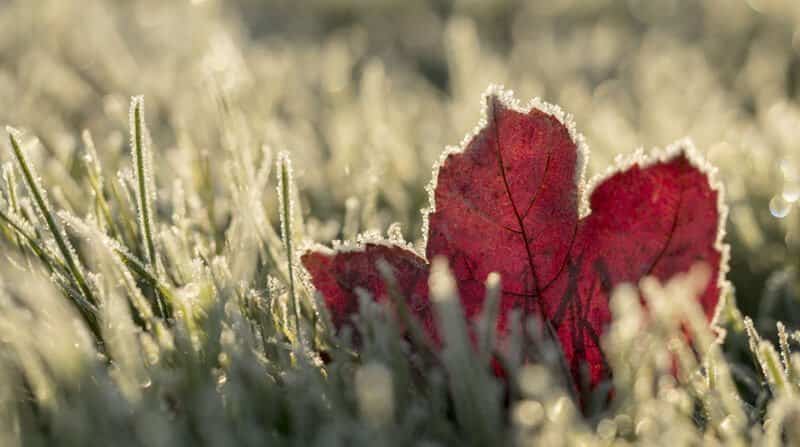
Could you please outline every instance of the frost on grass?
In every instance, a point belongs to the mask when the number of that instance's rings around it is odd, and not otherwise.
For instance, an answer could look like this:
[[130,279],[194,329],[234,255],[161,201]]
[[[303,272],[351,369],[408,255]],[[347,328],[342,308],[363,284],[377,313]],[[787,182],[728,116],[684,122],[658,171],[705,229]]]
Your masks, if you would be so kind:
[[136,182],[136,195],[137,211],[139,219],[139,230],[144,241],[145,253],[146,260],[154,271],[157,267],[156,250],[153,233],[155,232],[153,214],[153,206],[156,196],[152,171],[152,156],[149,141],[149,136],[145,122],[144,113],[144,96],[136,96],[131,98],[129,115],[130,129],[130,142],[133,165]]
[[[516,368],[509,362],[509,390],[490,371],[503,278],[496,273],[486,276],[486,298],[475,334],[470,332],[459,297],[459,284],[446,260],[435,257],[430,278],[417,284],[430,289],[432,306],[428,324],[435,325],[446,346],[431,364],[412,353],[395,322],[395,310],[387,303],[377,306],[363,289],[360,313],[370,317],[357,325],[360,350],[354,352],[345,334],[320,331],[325,325],[308,321],[309,346],[326,356],[300,355],[288,336],[307,315],[294,313],[291,286],[298,293],[310,293],[308,283],[284,281],[272,275],[243,284],[232,280],[230,252],[208,258],[199,250],[170,249],[164,267],[168,274],[162,278],[134,253],[146,253],[144,240],[129,248],[92,220],[33,200],[61,225],[61,221],[83,242],[70,254],[87,260],[86,279],[99,298],[99,331],[91,332],[67,299],[79,289],[55,290],[33,270],[25,273],[26,281],[0,284],[0,333],[4,341],[0,372],[15,388],[4,388],[4,416],[30,424],[44,417],[61,428],[59,432],[89,444],[101,439],[125,444],[126,440],[155,439],[168,444],[236,443],[244,426],[258,440],[277,438],[305,439],[314,433],[346,433],[347,439],[384,440],[390,444],[409,444],[421,438],[444,444],[468,441],[524,445],[582,442],[587,445],[604,445],[623,440],[645,444],[676,435],[695,444],[711,439],[738,444],[791,437],[790,424],[800,365],[785,327],[779,326],[779,349],[757,335],[749,319],[744,324],[753,342],[753,352],[775,398],[765,408],[771,424],[753,425],[697,297],[711,272],[699,266],[663,284],[653,278],[616,290],[611,299],[612,323],[604,342],[608,359],[614,369],[614,406],[599,405],[590,418],[581,415],[591,403],[574,401],[558,367],[535,363]],[[293,261],[293,197],[288,156],[281,155],[276,166],[276,219],[281,221],[281,238],[261,240],[283,255],[291,272]],[[333,244],[337,253],[356,254],[378,247],[417,256],[397,225],[391,225],[385,237],[372,231],[358,235],[354,241]],[[37,227],[47,226],[48,214],[22,216],[8,208],[9,187],[4,187],[4,228],[41,246],[58,245],[41,241]],[[154,285],[163,293],[175,293],[178,310],[170,321],[162,319],[155,311],[150,287]],[[178,208],[170,233],[181,243],[193,243],[186,220],[198,208]],[[511,332],[537,339],[542,332],[513,318]],[[185,282],[162,284],[182,276],[173,274],[177,260],[192,273]],[[22,433],[12,427],[2,433],[11,445],[20,444]],[[513,351],[503,361],[525,357],[523,343],[510,342]],[[63,283],[57,256],[50,249],[44,255],[55,262],[55,284]],[[53,434],[30,430],[23,436],[52,441]],[[697,425],[695,404],[702,408],[706,424],[702,432]],[[114,197],[112,207],[130,206],[125,196]],[[24,382],[31,392],[24,400],[15,393]],[[396,270],[392,272],[402,287],[411,283]],[[203,412],[188,410],[190,402],[202,402]],[[130,414],[145,418],[145,425],[131,424]],[[27,197],[21,197],[20,208],[33,210]],[[6,167],[5,183],[14,183]],[[287,417],[293,428],[283,433]],[[22,284],[44,285],[28,290]],[[240,231],[256,231],[253,227],[241,226]],[[137,224],[121,221],[120,228]],[[475,351],[473,337],[480,337]]]
[[[798,258],[798,157],[797,55],[786,36],[794,34],[794,2],[732,2],[722,9],[691,1],[666,9],[658,2],[564,2],[545,8],[538,2],[500,2],[487,7],[436,8],[430,4],[308,5],[299,16],[290,8],[253,8],[249,1],[119,2],[84,0],[4,3],[0,95],[4,122],[17,123],[39,138],[18,139],[29,179],[11,146],[4,147],[0,199],[0,445],[587,445],[799,445]],[[670,149],[615,158],[622,151],[691,135],[700,154],[720,168],[714,176],[691,154],[689,164],[725,186],[731,210],[727,241],[733,245],[736,302],[731,287],[714,320],[730,334],[722,345],[697,301],[702,281],[713,279],[707,267],[690,268],[674,278],[649,279],[612,290],[608,330],[600,342],[615,375],[599,392],[578,400],[564,373],[562,352],[549,329],[512,311],[505,340],[495,324],[514,276],[495,267],[470,283],[486,293],[482,306],[462,309],[458,262],[438,263],[433,278],[404,279],[436,257],[425,254],[428,228],[417,234],[420,207],[443,210],[432,186],[427,204],[425,186],[441,150],[473,127],[478,113],[476,99],[489,82],[501,79],[527,97],[543,95],[575,114],[574,119],[540,100],[522,104],[500,87],[489,88],[507,108],[552,114],[581,154],[569,176],[576,183],[578,217],[590,216],[589,198],[598,184],[625,169],[647,168],[689,153],[682,142]],[[374,277],[392,283],[382,301],[362,288],[352,324],[337,331],[299,260],[309,249],[347,255],[394,249],[410,262],[393,269],[384,261]],[[435,302],[410,302],[450,345],[439,351],[419,340],[395,298],[428,288],[432,279]],[[305,351],[298,350],[294,298],[299,298]],[[171,295],[175,313],[164,319],[155,299]],[[134,97],[131,121],[128,92],[146,92],[149,139],[142,100]],[[294,171],[288,179],[288,155],[276,160],[267,147],[289,149]],[[469,138],[491,124],[487,110]],[[601,172],[610,164],[613,170],[585,183],[582,175]],[[312,243],[341,238],[326,250]],[[422,22],[435,32],[408,31]],[[465,312],[475,312],[475,321],[458,320]],[[405,242],[396,220],[413,238]],[[264,35],[261,25],[279,23]]]

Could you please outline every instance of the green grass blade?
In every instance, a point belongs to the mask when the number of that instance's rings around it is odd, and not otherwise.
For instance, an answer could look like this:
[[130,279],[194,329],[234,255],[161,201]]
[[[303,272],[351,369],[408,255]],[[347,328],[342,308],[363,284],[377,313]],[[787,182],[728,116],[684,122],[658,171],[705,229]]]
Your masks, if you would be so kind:
[[292,210],[291,179],[292,172],[291,167],[291,162],[287,153],[282,153],[278,155],[277,166],[277,170],[278,180],[277,185],[280,208],[281,234],[283,241],[286,254],[289,280],[289,291],[292,303],[292,308],[294,315],[298,340],[301,340],[301,328],[300,305],[295,286],[295,280],[293,266],[292,224],[293,216]]
[[[28,163],[24,153],[21,148],[18,140],[20,135],[19,131],[11,127],[7,127],[10,143],[15,157],[18,162],[26,184],[32,196],[39,211],[44,218],[48,228],[52,234],[65,262],[69,272],[86,301],[96,307],[97,301],[87,282],[81,266],[74,251],[70,245],[63,229],[57,222],[50,208],[44,191],[39,184],[38,179],[32,166]],[[88,312],[84,312],[84,316],[94,332],[99,336],[100,332],[97,326],[96,316]]]
[[[154,222],[153,209],[153,203],[155,199],[155,191],[153,187],[152,168],[152,162],[147,139],[147,131],[144,119],[144,97],[136,96],[131,99],[130,112],[131,149],[137,186],[136,197],[137,202],[139,229],[143,240],[145,259],[154,275],[158,275],[158,265],[156,249],[153,233]],[[155,292],[156,298],[161,315],[165,317],[168,315],[167,305],[156,288]]]

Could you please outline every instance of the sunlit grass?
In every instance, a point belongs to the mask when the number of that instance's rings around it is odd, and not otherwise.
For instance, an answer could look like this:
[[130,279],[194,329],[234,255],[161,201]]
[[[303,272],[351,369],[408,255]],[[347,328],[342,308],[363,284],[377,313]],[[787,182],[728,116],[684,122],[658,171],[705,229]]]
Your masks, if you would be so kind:
[[[458,2],[441,10],[420,2],[310,2],[303,15],[282,2],[160,1],[123,2],[42,0],[0,4],[0,120],[15,127],[2,136],[0,194],[0,445],[520,445],[787,444],[800,443],[800,335],[798,183],[800,179],[797,8],[792,0],[761,2],[581,2]],[[365,232],[421,245],[420,225],[432,166],[446,146],[457,144],[478,119],[480,93],[493,81],[515,89],[519,97],[540,96],[572,113],[592,152],[590,173],[639,146],[661,146],[687,135],[720,171],[731,210],[726,239],[733,246],[730,279],[736,287],[720,317],[726,341],[708,327],[693,298],[706,273],[700,268],[662,284],[646,278],[639,284],[647,311],[632,287],[618,289],[611,304],[614,320],[603,341],[615,378],[579,402],[560,364],[558,347],[541,338],[537,322],[515,320],[501,360],[509,375],[504,381],[491,374],[494,307],[485,306],[474,346],[469,343],[447,265],[436,263],[431,288],[446,349],[437,354],[411,320],[394,286],[389,307],[364,298],[356,326],[336,335],[297,258],[305,243],[353,239]],[[496,303],[502,278],[487,279],[487,303]],[[392,271],[378,266],[391,290]]]

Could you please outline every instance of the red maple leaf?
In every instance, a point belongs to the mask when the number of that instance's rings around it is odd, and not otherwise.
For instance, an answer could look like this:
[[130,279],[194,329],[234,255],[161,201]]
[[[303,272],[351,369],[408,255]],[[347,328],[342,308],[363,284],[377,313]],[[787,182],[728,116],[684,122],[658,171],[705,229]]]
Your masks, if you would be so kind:
[[431,187],[431,208],[426,217],[426,248],[424,257],[405,246],[368,242],[348,250],[317,249],[306,252],[301,259],[316,289],[322,294],[336,326],[344,325],[358,309],[357,289],[361,288],[379,301],[387,298],[387,287],[376,263],[382,259],[392,267],[400,291],[429,334],[437,338],[428,298],[429,260],[439,256],[447,259],[455,277],[466,318],[473,322],[482,308],[487,274],[499,271],[503,288],[497,325],[500,335],[505,332],[507,316],[513,308],[546,321],[556,333],[574,379],[584,365],[588,366],[592,386],[608,376],[609,371],[599,341],[610,319],[609,298],[614,286],[626,282],[634,283],[648,274],[663,281],[701,261],[712,269],[711,280],[698,300],[710,321],[714,318],[725,283],[726,246],[722,244],[721,222],[725,222],[720,189],[711,177],[712,172],[685,140],[647,158],[639,153],[609,171],[603,178],[584,186],[583,175],[587,154],[583,138],[560,108],[534,100],[527,108],[520,108],[510,93],[492,86],[485,96],[484,117],[478,129],[459,147],[445,151]]

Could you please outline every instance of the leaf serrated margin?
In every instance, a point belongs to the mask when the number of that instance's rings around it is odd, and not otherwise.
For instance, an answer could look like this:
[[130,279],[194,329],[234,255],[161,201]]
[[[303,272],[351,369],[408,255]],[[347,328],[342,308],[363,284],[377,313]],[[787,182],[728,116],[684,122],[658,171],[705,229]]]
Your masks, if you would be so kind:
[[669,162],[683,155],[691,166],[704,174],[712,191],[716,192],[718,221],[714,248],[720,255],[720,263],[716,283],[719,293],[719,298],[712,317],[709,323],[718,335],[717,342],[721,343],[725,339],[726,330],[718,324],[724,309],[734,289],[727,277],[729,271],[730,247],[724,240],[726,232],[725,226],[729,210],[725,200],[724,184],[717,177],[718,169],[711,164],[699,151],[690,137],[683,137],[663,148],[655,147],[646,152],[641,146],[631,153],[618,155],[612,164],[608,166],[604,172],[595,175],[587,182],[585,190],[586,215],[581,214],[581,219],[588,216],[591,212],[589,201],[595,189],[605,181],[615,175],[626,171],[635,166],[643,169],[656,164]]
[[555,118],[567,129],[571,140],[577,151],[577,158],[573,181],[576,183],[580,220],[589,212],[588,197],[585,193],[586,184],[585,177],[585,172],[590,152],[584,136],[578,132],[573,116],[563,111],[562,107],[547,102],[538,97],[533,98],[523,107],[512,91],[498,84],[491,84],[482,95],[480,117],[477,125],[465,135],[458,146],[447,146],[433,166],[431,181],[425,187],[429,201],[429,206],[421,210],[422,216],[422,245],[418,250],[426,261],[425,248],[428,244],[429,222],[429,216],[436,212],[435,194],[440,170],[447,161],[451,155],[464,153],[468,145],[473,139],[490,125],[488,117],[490,108],[490,98],[494,97],[506,108],[522,114],[528,114],[533,110],[537,110]]

